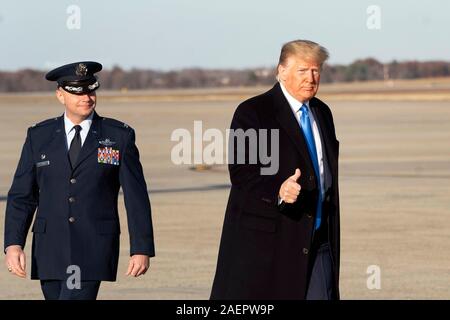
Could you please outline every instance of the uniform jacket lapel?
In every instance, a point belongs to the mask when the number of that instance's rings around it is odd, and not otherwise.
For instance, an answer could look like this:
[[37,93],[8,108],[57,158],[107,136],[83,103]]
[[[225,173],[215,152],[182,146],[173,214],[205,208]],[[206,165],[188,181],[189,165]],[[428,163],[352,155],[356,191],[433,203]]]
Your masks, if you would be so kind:
[[94,114],[92,123],[87,136],[80,151],[77,161],[73,169],[74,172],[79,166],[82,162],[86,160],[91,153],[98,148],[99,143],[98,142],[101,135],[101,118],[94,110]]
[[56,125],[53,129],[54,130],[52,136],[51,140],[46,145],[45,149],[47,153],[53,154],[54,156],[62,166],[65,172],[70,172],[71,168],[70,163],[68,157],[68,152],[64,124],[64,115],[57,118]]

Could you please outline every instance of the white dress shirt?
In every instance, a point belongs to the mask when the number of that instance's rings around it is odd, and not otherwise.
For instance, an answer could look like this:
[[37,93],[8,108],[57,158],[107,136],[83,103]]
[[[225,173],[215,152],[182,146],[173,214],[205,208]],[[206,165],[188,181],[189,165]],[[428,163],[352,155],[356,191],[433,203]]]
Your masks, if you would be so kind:
[[324,166],[324,161],[321,138],[319,131],[318,126],[313,113],[309,107],[309,100],[303,103],[292,97],[282,83],[280,82],[281,89],[288,102],[293,112],[301,130],[300,117],[301,114],[300,109],[304,103],[308,109],[316,147],[317,154],[317,158],[319,162],[320,184],[322,196],[322,200],[325,196]]
[[[74,128],[75,125],[67,116],[65,111],[64,116],[64,120],[65,130],[67,142],[67,150],[69,150],[70,146],[71,143],[74,137],[76,132]],[[90,127],[92,123],[94,112],[92,112],[90,116],[79,124],[82,128],[80,132],[81,142],[82,147],[89,131]]]

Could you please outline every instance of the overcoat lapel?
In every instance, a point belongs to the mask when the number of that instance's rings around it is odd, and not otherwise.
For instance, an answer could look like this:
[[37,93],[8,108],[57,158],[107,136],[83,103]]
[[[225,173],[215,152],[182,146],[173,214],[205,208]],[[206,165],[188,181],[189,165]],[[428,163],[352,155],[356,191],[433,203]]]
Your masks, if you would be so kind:
[[298,122],[295,117],[289,104],[287,100],[283,94],[279,83],[277,83],[273,89],[274,93],[274,107],[276,110],[276,119],[279,123],[280,127],[285,131],[290,138],[296,149],[302,158],[304,158],[305,162],[308,167],[309,168],[305,168],[310,172],[314,172],[313,164],[309,154],[307,146],[306,141],[302,133]]

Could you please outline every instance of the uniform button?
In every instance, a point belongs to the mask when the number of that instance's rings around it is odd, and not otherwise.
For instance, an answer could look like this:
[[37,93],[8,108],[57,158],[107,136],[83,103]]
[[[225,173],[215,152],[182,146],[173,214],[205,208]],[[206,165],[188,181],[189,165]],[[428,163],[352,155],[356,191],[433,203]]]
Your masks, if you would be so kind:
[[78,181],[74,178],[72,178],[71,180],[70,178],[70,183],[73,184],[74,184]]
[[70,197],[69,200],[70,203],[74,203],[75,202],[75,198],[74,197]]
[[326,202],[330,201],[330,196],[328,194],[325,200],[328,201]]
[[303,250],[303,254],[307,255],[309,252],[310,251],[306,248],[303,248],[302,252]]
[[310,181],[313,181],[314,180],[314,176],[312,175],[310,175],[309,178]]
[[74,217],[70,217],[69,220],[70,224],[71,223],[75,222],[75,218]]
[[312,218],[312,215],[310,214],[305,215],[308,217],[306,218]]

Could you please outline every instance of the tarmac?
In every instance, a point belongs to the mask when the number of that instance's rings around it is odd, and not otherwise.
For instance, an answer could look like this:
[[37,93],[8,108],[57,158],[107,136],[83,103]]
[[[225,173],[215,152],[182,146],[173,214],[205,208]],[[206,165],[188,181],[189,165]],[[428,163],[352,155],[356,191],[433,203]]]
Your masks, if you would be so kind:
[[[389,92],[382,98],[383,92],[367,92],[360,96],[349,93],[340,97],[335,87],[329,86],[321,97],[332,108],[340,150],[339,176],[341,209],[341,299],[450,299],[450,100],[445,93],[437,100],[433,93],[416,95],[416,99],[411,99],[408,92],[402,95],[396,91],[389,99]],[[206,166],[191,164],[176,165],[172,160],[171,151],[178,142],[170,140],[175,129],[184,128],[193,134],[194,121],[202,121],[203,132],[209,128],[217,128],[225,135],[236,106],[245,98],[266,88],[255,88],[232,93],[211,90],[204,92],[181,91],[174,96],[167,92],[154,95],[122,93],[109,94],[100,92],[96,110],[101,115],[119,119],[134,128],[152,206],[156,254],[146,275],[136,278],[125,276],[129,255],[129,243],[123,197],[119,196],[119,209],[122,229],[119,267],[117,283],[103,282],[97,299],[208,299],[214,274],[221,231],[230,183],[225,163]],[[1,124],[0,157],[0,235],[3,239],[6,197],[19,158],[27,127],[42,120],[62,114],[64,109],[49,92],[44,94],[7,95],[0,99]],[[2,262],[0,266],[0,299],[42,299],[39,282],[29,280],[30,265],[27,265],[27,280],[11,276]],[[373,288],[373,270],[379,271],[379,288]],[[29,235],[25,251],[30,262],[31,235]],[[222,159],[226,160],[224,147]]]

